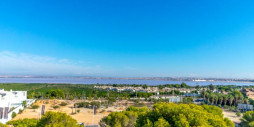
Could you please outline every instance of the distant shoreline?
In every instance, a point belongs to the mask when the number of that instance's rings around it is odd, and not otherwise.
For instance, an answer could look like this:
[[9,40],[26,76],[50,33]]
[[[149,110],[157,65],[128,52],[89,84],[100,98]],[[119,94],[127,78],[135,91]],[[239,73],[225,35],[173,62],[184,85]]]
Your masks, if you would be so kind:
[[207,82],[205,81],[212,82],[244,82],[248,83],[247,82],[251,83],[252,81],[254,84],[254,79],[234,78],[208,78],[190,77],[102,77],[84,76],[0,76],[0,80],[2,78],[39,78],[56,79],[109,79],[126,80],[150,80],[167,81],[188,81],[203,82]]
[[55,83],[74,84],[137,84],[141,85],[143,84],[152,85],[156,85],[175,84],[180,84],[183,82],[184,82],[189,85],[193,86],[198,85],[202,86],[207,85],[213,84],[214,85],[236,85],[241,86],[250,85],[254,85],[254,82],[242,81],[234,81],[230,80],[226,81],[201,81],[195,81],[175,80],[169,80],[149,79],[128,79],[108,78],[87,78],[89,77],[83,78],[66,78],[68,77],[49,78],[43,77],[45,78],[35,77],[28,77],[24,78],[20,77],[0,77],[0,83]]

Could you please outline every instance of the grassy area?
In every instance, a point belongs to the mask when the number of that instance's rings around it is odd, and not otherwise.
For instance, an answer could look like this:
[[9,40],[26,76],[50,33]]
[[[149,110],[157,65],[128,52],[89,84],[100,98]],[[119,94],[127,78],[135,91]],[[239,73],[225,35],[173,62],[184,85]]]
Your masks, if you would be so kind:
[[17,91],[27,91],[39,88],[44,87],[47,85],[45,84],[31,84],[33,83],[29,84],[17,83],[0,83],[0,89],[10,90],[11,89]]
[[[56,98],[61,99],[74,99],[89,98],[87,99],[96,98],[94,99],[101,98],[118,98],[116,97],[128,99],[127,98],[132,96],[136,96],[137,95],[129,92],[122,92],[110,91],[95,89],[94,90],[93,85],[89,85],[71,84],[59,84],[35,83],[27,83],[29,84],[23,83],[3,83],[1,84],[0,85],[0,89],[10,90],[11,89],[17,91],[19,90],[24,91],[28,91],[28,98],[41,98],[45,99],[48,98],[52,99]],[[143,93],[139,92],[137,93],[138,97],[148,97],[152,95],[152,93]]]
[[[17,91],[28,91],[28,98],[38,98],[42,96],[46,97],[49,92],[52,91],[57,90],[61,90],[64,94],[68,94],[74,97],[81,97],[82,95],[88,97],[88,96],[92,96],[93,94],[97,94],[101,95],[102,92],[94,92],[93,86],[91,85],[85,85],[67,84],[53,84],[37,83],[39,84],[33,83],[26,84],[24,83],[1,83],[0,85],[0,89],[10,90],[11,89]],[[103,95],[106,95],[105,91],[104,90]]]

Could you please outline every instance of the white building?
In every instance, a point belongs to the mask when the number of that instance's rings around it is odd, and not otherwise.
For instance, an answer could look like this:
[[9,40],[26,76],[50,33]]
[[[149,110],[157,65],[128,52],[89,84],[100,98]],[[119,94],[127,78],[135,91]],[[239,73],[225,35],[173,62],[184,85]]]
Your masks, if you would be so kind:
[[32,99],[27,99],[27,91],[15,91],[9,90],[11,91],[5,91],[4,89],[0,89],[0,122],[5,124],[7,122],[12,119],[12,115],[14,111],[17,115],[19,111],[24,109],[23,104],[22,106],[23,101],[25,101],[27,102],[27,106],[29,106],[36,101]]
[[170,103],[171,102],[177,103],[182,102],[182,98],[178,96],[172,96],[168,98]]

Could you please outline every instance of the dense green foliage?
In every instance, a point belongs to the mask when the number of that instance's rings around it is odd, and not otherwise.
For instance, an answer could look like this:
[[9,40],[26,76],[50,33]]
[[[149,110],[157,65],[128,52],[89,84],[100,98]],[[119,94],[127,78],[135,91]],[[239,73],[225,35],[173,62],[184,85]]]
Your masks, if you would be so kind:
[[61,105],[62,106],[66,106],[68,104],[65,102],[61,102],[60,106]]
[[32,107],[30,108],[34,109],[38,109],[39,107],[39,105],[32,105]]
[[87,102],[81,102],[75,103],[75,107],[80,108],[93,108],[95,106],[98,108],[100,108],[101,104],[100,106],[100,102],[94,101],[90,102],[91,103]]
[[0,127],[8,127],[8,126],[1,123],[0,122]]
[[176,127],[188,127],[192,126],[193,127],[197,126],[210,127],[234,127],[234,123],[229,120],[230,119],[224,118],[223,119],[222,111],[221,109],[215,106],[211,106],[205,105],[200,106],[193,104],[184,104],[164,103],[158,103],[154,105],[153,109],[143,108],[139,108],[131,107],[126,110],[127,111],[119,112],[114,112],[112,113],[108,116],[102,119],[100,123],[102,126],[119,127],[128,127],[131,125],[137,127],[171,127],[169,126]]
[[41,120],[38,122],[37,126],[40,127],[53,127],[57,126],[66,127],[79,127],[81,126],[77,125],[77,121],[70,116],[65,113],[55,112],[46,112],[46,114],[42,116]]
[[248,111],[244,113],[241,119],[242,123],[241,121],[241,126],[246,127],[254,127],[254,111]]
[[12,125],[16,127],[82,127],[76,123],[78,122],[70,116],[65,113],[55,112],[46,112],[42,117],[40,120],[32,119],[15,120],[11,121],[8,122],[7,125]]
[[62,90],[58,89],[54,90],[50,90],[47,92],[46,93],[46,97],[47,97],[51,99],[58,98],[65,98],[64,92]]
[[23,119],[21,120],[14,120],[7,122],[7,125],[12,125],[16,127],[36,127],[39,120],[35,119]]
[[12,118],[15,118],[17,114],[14,112],[12,112],[12,116],[11,114]]
[[245,99],[243,95],[240,91],[236,90],[235,90],[228,92],[228,94],[215,93],[210,91],[210,90],[205,91],[204,89],[201,93],[202,97],[206,100],[207,104],[225,105],[233,106],[231,105],[237,106],[238,103],[248,103],[248,99],[246,97]]
[[184,97],[183,99],[183,103],[187,104],[192,103],[193,103],[193,98],[191,97]]
[[[69,100],[76,99],[89,99],[108,98],[117,98],[121,99],[122,98],[126,99],[130,97],[131,96],[136,96],[136,94],[133,94],[129,92],[125,92],[109,91],[104,90],[96,89],[93,88],[94,85],[88,85],[68,84],[27,84],[7,83],[2,83],[1,85],[0,83],[0,88],[2,88],[8,90],[12,89],[13,90],[23,90],[28,91],[28,98],[33,98],[52,99],[71,99]],[[137,95],[139,97],[148,97],[152,95],[151,93],[146,93],[138,92]]]

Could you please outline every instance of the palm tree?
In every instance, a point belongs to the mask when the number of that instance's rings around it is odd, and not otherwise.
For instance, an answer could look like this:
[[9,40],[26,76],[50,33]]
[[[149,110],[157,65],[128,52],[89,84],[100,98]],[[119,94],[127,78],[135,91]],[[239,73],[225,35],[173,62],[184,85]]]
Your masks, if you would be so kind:
[[234,103],[235,107],[238,101],[239,95],[238,94],[234,94]]
[[219,104],[218,102],[218,104],[222,105],[223,100],[223,96],[222,95],[218,95]]
[[240,103],[243,103],[244,102],[244,98],[242,94],[239,95]]
[[218,96],[216,95],[214,95],[214,98],[215,104],[218,104]]
[[211,104],[214,104],[215,99],[214,95],[210,93],[209,96],[209,98],[211,102]]
[[234,98],[231,94],[229,95],[228,96],[229,105],[231,106],[233,102]]
[[205,99],[205,98],[207,94],[207,93],[204,89],[201,93],[201,96],[202,94],[204,101]]
[[242,93],[240,91],[236,90],[232,93],[234,95],[235,103],[235,107],[238,103],[239,99],[241,100],[243,97]]
[[228,99],[228,95],[223,95],[223,105],[226,105]]

